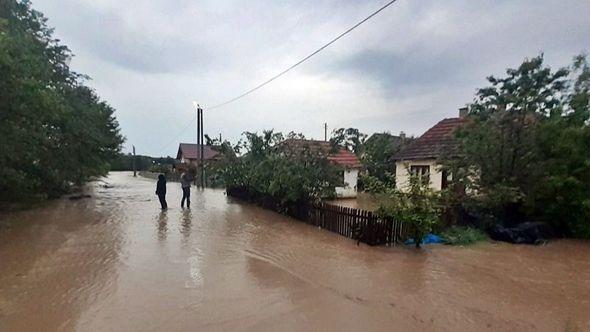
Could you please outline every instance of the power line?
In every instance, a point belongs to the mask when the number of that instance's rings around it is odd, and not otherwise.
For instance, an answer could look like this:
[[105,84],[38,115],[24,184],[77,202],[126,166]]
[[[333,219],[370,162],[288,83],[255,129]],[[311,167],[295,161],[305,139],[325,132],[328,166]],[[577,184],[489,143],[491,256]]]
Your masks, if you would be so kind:
[[[391,0],[368,16],[336,37],[334,38],[324,45],[296,63],[281,72],[255,87],[239,95],[226,101],[208,108],[209,109],[215,109],[226,105],[244,97],[263,87],[301,64],[322,51],[373,17],[397,1],[398,0]],[[179,131],[178,135],[161,148],[161,152],[183,135],[186,130],[192,125],[196,119],[196,115],[194,115],[190,123]]]
[[179,131],[179,134],[167,143],[164,145],[162,147],[159,151],[162,152],[181,137],[187,129],[191,127],[196,119],[196,114],[194,114],[190,122],[184,127]]
[[247,91],[237,96],[226,101],[216,105],[208,108],[210,110],[224,106],[248,95],[268,84],[283,75],[312,57],[320,52],[367,21],[397,1],[398,0],[392,0],[359,22],[324,45],[312,53],[288,68],[279,73],[266,81]]

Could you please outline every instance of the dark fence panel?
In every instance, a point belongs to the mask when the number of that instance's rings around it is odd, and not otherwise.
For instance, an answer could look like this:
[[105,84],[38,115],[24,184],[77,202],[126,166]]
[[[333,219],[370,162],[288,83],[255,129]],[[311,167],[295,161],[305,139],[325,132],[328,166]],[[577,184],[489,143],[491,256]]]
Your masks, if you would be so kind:
[[273,197],[253,192],[245,188],[228,188],[227,195],[259,204],[264,208],[285,214],[309,224],[370,245],[395,245],[404,242],[409,236],[409,229],[402,221],[377,216],[370,211],[339,206],[325,203],[313,204],[306,202],[296,202],[286,205],[281,203]]
[[407,239],[409,234],[402,222],[389,218],[382,218],[369,211],[339,206],[325,203],[312,205],[307,218],[302,220],[307,223],[339,234],[346,237],[371,245],[393,245],[401,243]]

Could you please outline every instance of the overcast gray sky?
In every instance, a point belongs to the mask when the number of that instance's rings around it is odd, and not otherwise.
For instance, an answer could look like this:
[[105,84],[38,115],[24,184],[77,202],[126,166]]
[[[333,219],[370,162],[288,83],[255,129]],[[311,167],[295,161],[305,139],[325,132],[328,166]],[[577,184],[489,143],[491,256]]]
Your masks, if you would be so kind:
[[355,127],[368,134],[385,131],[419,135],[443,118],[456,116],[459,108],[472,100],[476,89],[486,84],[485,77],[491,74],[501,75],[507,67],[515,67],[525,58],[544,53],[546,62],[554,68],[570,64],[572,56],[590,48],[590,0],[400,0],[317,56],[255,93],[222,108],[208,111],[206,106],[220,103],[253,87],[304,57],[387,2],[383,0],[358,1],[344,0],[221,1],[157,0],[143,1],[96,0],[33,0],[33,7],[46,15],[56,34],[75,54],[71,64],[74,70],[92,76],[90,84],[101,97],[117,109],[116,115],[126,138],[125,151],[133,144],[142,155],[175,155],[179,141],[195,142],[196,130],[194,125],[169,144],[194,118],[193,99],[205,106],[205,131],[214,137],[221,134],[235,143],[243,131],[277,130],[301,132],[310,138],[323,138],[323,123],[327,122],[330,128]]

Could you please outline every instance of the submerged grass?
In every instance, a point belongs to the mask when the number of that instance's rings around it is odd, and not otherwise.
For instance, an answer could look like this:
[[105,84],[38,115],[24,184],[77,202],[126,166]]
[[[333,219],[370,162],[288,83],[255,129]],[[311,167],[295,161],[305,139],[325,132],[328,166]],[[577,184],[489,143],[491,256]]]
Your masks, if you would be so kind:
[[445,241],[445,243],[452,245],[469,245],[478,242],[487,240],[488,238],[487,234],[480,230],[472,227],[466,227],[454,226],[442,232],[441,236]]

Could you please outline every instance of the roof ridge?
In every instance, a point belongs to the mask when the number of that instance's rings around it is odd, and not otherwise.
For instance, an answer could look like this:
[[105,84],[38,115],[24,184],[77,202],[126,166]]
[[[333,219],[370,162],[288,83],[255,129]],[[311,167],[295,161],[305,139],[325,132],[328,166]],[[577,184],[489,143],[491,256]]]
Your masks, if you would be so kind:
[[451,135],[453,131],[465,121],[465,118],[461,117],[453,117],[451,118],[445,118],[439,121],[433,126],[426,131],[419,137],[405,148],[394,156],[393,160],[431,159],[439,157],[443,150],[452,148],[456,143]]

